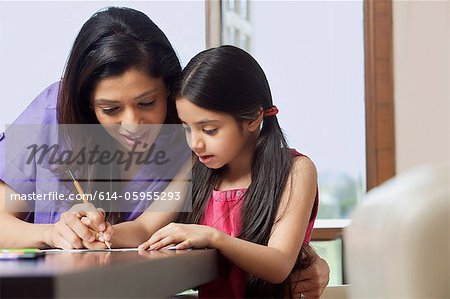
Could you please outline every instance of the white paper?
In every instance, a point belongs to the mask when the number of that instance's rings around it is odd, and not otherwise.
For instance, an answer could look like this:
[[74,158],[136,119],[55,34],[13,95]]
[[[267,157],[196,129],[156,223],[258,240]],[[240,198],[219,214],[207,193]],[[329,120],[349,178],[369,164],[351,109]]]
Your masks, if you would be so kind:
[[[139,251],[139,249],[137,248],[115,248],[111,249],[71,249],[67,250],[61,249],[47,249],[41,250],[41,252],[50,253],[59,253],[70,252],[74,253],[93,252],[128,252]],[[163,249],[174,250],[175,250],[175,246],[172,246],[168,247]]]

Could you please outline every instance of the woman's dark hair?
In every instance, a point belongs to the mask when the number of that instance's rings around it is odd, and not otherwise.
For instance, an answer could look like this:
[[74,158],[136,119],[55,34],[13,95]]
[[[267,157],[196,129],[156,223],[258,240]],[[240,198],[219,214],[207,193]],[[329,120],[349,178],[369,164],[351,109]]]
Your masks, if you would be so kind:
[[[121,75],[130,69],[134,68],[142,71],[153,77],[162,78],[170,93],[167,102],[167,111],[165,123],[179,123],[175,107],[173,90],[181,74],[181,66],[178,58],[172,46],[166,36],[150,18],[143,13],[133,9],[121,7],[109,7],[94,14],[82,27],[75,40],[65,68],[59,93],[57,108],[57,118],[59,124],[95,124],[99,123],[90,104],[90,98],[93,91],[100,80],[107,78]],[[108,165],[109,169],[104,169],[98,164],[92,165],[70,166],[72,171],[81,178],[85,178],[84,189],[89,192],[94,190],[107,192],[120,191],[119,184],[114,184],[114,190],[108,186],[113,185],[98,182],[94,178],[100,178],[99,172],[105,172],[112,173],[109,180],[120,181],[120,173],[116,165]],[[99,144],[108,147],[108,141],[114,147],[114,141],[105,133],[105,140],[100,140],[90,132],[72,132],[70,135],[63,125],[59,136],[78,154],[80,143],[72,140],[82,140],[89,144],[93,140]],[[107,212],[107,220],[114,224],[121,221],[121,213],[111,212],[118,209],[111,206],[103,206]],[[68,178],[65,172],[69,167],[62,165],[57,165],[54,169],[55,173],[59,173],[61,179]]]
[[[255,120],[262,110],[273,106],[271,93],[267,79],[262,69],[254,58],[245,51],[233,46],[222,46],[201,52],[190,61],[182,73],[182,78],[178,86],[177,97],[181,97],[190,101],[196,105],[209,110],[221,112],[231,115],[238,121]],[[282,194],[285,187],[291,169],[292,157],[285,138],[276,116],[264,117],[261,130],[256,142],[256,146],[252,163],[252,181],[245,195],[245,199],[242,208],[242,229],[239,238],[267,246],[274,225]],[[194,164],[192,176],[193,184],[193,196],[192,213],[181,213],[179,222],[192,223],[200,223],[208,201],[214,188],[219,181],[223,169],[209,169],[202,162]],[[246,297],[285,297],[286,293],[288,282],[278,285],[270,284],[250,275],[246,287]]]
[[152,20],[143,13],[130,8],[116,7],[109,7],[93,15],[82,27],[74,43],[64,71],[58,102],[57,115],[59,124],[95,124],[99,122],[90,106],[90,96],[97,83],[102,79],[120,75],[131,68],[139,69],[154,77],[159,77],[163,79],[170,92],[166,119],[166,123],[175,123],[178,119],[175,108],[172,89],[179,78],[181,71],[181,67],[178,57],[166,36]]

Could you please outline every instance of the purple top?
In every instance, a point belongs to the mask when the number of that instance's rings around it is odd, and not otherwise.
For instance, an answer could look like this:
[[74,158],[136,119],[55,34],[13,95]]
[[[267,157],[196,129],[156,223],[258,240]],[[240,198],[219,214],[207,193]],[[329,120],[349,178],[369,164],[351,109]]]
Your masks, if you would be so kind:
[[[37,133],[33,130],[20,130],[20,136],[14,133],[13,125],[41,125],[57,125],[56,112],[57,102],[60,83],[56,82],[47,88],[27,107],[13,124],[5,133],[0,133],[0,179],[21,195],[36,193],[37,194],[48,194],[52,192],[67,194],[74,192],[67,185],[55,179],[54,173],[45,165],[38,163],[25,163],[28,156],[25,148],[35,140],[47,142],[55,138],[56,134],[43,129],[44,135]],[[172,158],[170,166],[156,168],[151,164],[140,167],[136,177],[125,186],[122,192],[162,192],[170,181],[162,180],[144,181],[148,178],[155,177],[165,178],[173,177],[178,171],[182,165],[191,155],[191,151],[186,149],[187,145],[182,149],[174,149],[172,145],[176,143],[180,144],[181,139],[185,145],[185,138],[182,129],[174,130],[163,136],[159,136],[157,142],[162,142],[170,144],[166,153],[168,158]],[[70,208],[73,202],[67,201],[41,201],[37,200],[32,202],[34,213],[29,213],[25,220],[29,222],[40,223],[54,223],[58,221],[62,212]],[[148,200],[127,201],[127,212],[122,214],[122,221],[128,221],[136,218],[153,202]],[[6,141],[16,143],[14,150],[7,150]]]

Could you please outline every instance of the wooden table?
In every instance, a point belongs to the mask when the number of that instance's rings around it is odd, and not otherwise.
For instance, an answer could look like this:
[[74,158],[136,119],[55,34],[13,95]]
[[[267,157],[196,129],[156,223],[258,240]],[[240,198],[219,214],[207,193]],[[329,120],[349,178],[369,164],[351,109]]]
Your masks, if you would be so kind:
[[114,298],[166,298],[190,288],[196,287],[212,280],[218,275],[218,252],[213,249],[185,251],[168,250],[137,252],[96,252],[74,253],[52,253],[36,260],[22,260],[0,261],[0,298],[95,298],[103,297]]

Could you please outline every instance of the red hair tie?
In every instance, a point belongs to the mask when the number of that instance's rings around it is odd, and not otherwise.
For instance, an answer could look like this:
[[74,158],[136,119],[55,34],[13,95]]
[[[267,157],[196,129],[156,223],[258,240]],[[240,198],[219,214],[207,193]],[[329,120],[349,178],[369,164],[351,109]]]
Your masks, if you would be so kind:
[[267,117],[275,115],[280,111],[278,109],[275,105],[271,107],[264,110],[263,115],[263,117]]

